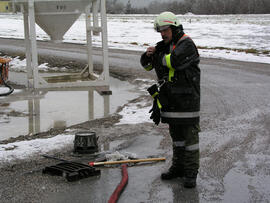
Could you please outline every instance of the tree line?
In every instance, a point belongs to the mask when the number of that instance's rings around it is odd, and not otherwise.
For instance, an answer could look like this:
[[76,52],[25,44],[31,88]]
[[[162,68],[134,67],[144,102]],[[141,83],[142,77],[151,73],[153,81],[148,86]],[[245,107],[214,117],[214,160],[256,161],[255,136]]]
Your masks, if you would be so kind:
[[107,0],[107,13],[116,14],[156,14],[160,13],[164,11],[169,11],[173,12],[177,14],[184,14],[190,12],[196,14],[257,14],[270,14],[270,0],[190,0],[174,1],[169,3],[167,2],[163,2],[155,1],[150,3],[148,7],[138,8],[132,7],[130,0],[125,5],[117,0]]

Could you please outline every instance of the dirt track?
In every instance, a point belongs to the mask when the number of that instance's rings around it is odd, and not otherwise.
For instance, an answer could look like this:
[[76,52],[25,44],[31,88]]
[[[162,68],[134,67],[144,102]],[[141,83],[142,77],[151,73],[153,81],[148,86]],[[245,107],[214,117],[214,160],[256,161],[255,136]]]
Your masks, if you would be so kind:
[[[120,202],[143,202],[147,201],[154,202],[181,202],[185,201],[196,202],[215,202],[219,201],[230,202],[269,202],[270,196],[270,180],[269,175],[270,167],[270,138],[269,134],[270,128],[270,108],[269,104],[270,96],[270,65],[265,64],[238,62],[210,59],[202,59],[201,65],[202,75],[201,130],[200,136],[201,162],[200,173],[198,179],[198,187],[194,190],[186,190],[176,181],[162,183],[159,178],[160,171],[165,169],[166,165],[160,165],[142,168],[132,167],[129,172],[139,180],[138,172],[141,172],[147,186],[144,192],[139,188],[141,181],[130,183]],[[33,169],[37,169],[54,162],[36,156],[22,162],[12,163],[1,169],[0,176],[1,187],[0,192],[1,202],[48,202],[52,200],[69,201],[65,199],[73,195],[69,188],[79,188],[82,192],[79,202],[83,202],[86,198],[90,198],[85,191],[87,191],[87,182],[83,181],[74,185],[70,185],[58,179],[52,179],[37,172],[24,175]],[[132,138],[143,139],[142,134],[156,137],[163,136],[159,145],[152,150],[160,150],[157,155],[170,157],[170,141],[167,134],[167,125],[161,125],[157,128],[152,124],[122,125],[113,125],[119,120],[119,115],[115,114],[110,117],[81,124],[74,126],[74,130],[80,128],[84,129],[90,126],[100,134],[106,134],[106,137],[101,137],[100,142],[110,142],[121,139],[128,140]],[[113,64],[110,71],[111,75],[133,82],[135,78],[154,78],[153,74],[144,74],[139,67],[133,64],[136,68],[129,67],[128,63],[125,67],[117,65],[126,63],[118,58],[118,64]],[[112,183],[106,190],[102,190],[102,185],[99,180],[92,180],[96,184],[100,184],[96,192],[104,196],[94,195],[96,202],[105,202],[113,187]],[[62,158],[71,159],[79,159],[71,155],[72,146],[68,146],[65,151],[51,153]],[[112,169],[104,169],[113,177],[111,182],[117,184],[120,176]],[[126,142],[126,150],[132,148],[132,143]],[[135,106],[137,100],[147,99],[143,96],[133,101]],[[133,52],[134,58],[138,58],[138,53]],[[53,130],[48,134],[55,134]],[[61,195],[54,195],[59,191]],[[115,56],[115,51],[110,54]],[[84,160],[85,157],[78,157]],[[151,173],[146,171],[151,169]]]

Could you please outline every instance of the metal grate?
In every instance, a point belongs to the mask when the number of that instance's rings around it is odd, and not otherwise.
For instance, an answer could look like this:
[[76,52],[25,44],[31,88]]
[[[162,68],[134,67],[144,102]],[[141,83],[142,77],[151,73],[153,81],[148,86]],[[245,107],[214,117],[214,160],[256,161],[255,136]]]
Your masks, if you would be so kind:
[[95,168],[85,164],[74,162],[63,162],[56,165],[45,167],[42,172],[45,174],[55,175],[65,177],[67,181],[75,181],[92,176],[95,176],[100,175],[100,170],[96,170]]

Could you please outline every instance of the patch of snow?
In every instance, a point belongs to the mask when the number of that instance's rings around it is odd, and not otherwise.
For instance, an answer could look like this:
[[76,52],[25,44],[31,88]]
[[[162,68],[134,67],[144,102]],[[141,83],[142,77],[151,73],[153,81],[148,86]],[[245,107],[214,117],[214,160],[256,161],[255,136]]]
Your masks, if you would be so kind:
[[257,55],[241,52],[234,51],[228,50],[219,50],[203,49],[199,49],[199,53],[201,57],[208,58],[214,58],[225,59],[241,61],[255,62],[266,63],[270,63],[270,57],[265,55]]
[[[15,71],[21,71],[26,72],[26,59],[21,60],[19,57],[15,57],[15,59],[14,57],[10,63],[10,70]],[[47,71],[50,70],[60,70],[64,71],[67,69],[64,67],[59,68],[57,67],[50,67],[49,68],[48,63],[42,63],[44,64],[40,64],[38,67],[39,70]]]
[[[6,87],[1,86],[0,89],[0,94],[1,94],[5,93],[9,91],[9,89],[10,88]],[[17,93],[22,91],[23,90],[14,89],[13,93]],[[0,97],[0,102],[1,100],[1,98],[5,98],[4,97]]]
[[[125,106],[119,114],[123,116],[120,120],[120,122],[116,124],[118,125],[125,124],[135,124],[148,122],[151,123],[152,121],[150,118],[149,110],[152,108],[149,106],[144,106],[147,104],[143,103],[137,103],[135,106],[133,103]],[[137,106],[139,105],[140,107]],[[144,108],[141,108],[142,107]]]
[[9,162],[13,160],[20,159],[25,159],[30,157],[36,154],[43,154],[48,153],[53,150],[60,149],[69,145],[73,145],[74,135],[70,134],[61,134],[51,138],[41,139],[37,139],[26,141],[22,141],[6,144],[0,144],[0,162]]
[[3,94],[8,92],[9,90],[9,88],[7,87],[0,87],[0,94]]

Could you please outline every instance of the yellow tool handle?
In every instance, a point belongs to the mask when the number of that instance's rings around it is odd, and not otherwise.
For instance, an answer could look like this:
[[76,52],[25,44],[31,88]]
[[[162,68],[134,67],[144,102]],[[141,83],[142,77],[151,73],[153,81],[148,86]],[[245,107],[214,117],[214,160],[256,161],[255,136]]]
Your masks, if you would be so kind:
[[143,159],[127,160],[114,161],[100,162],[91,162],[88,164],[94,166],[103,165],[119,164],[124,163],[132,163],[145,162],[160,161],[164,161],[167,159],[163,157],[160,158],[151,158]]

